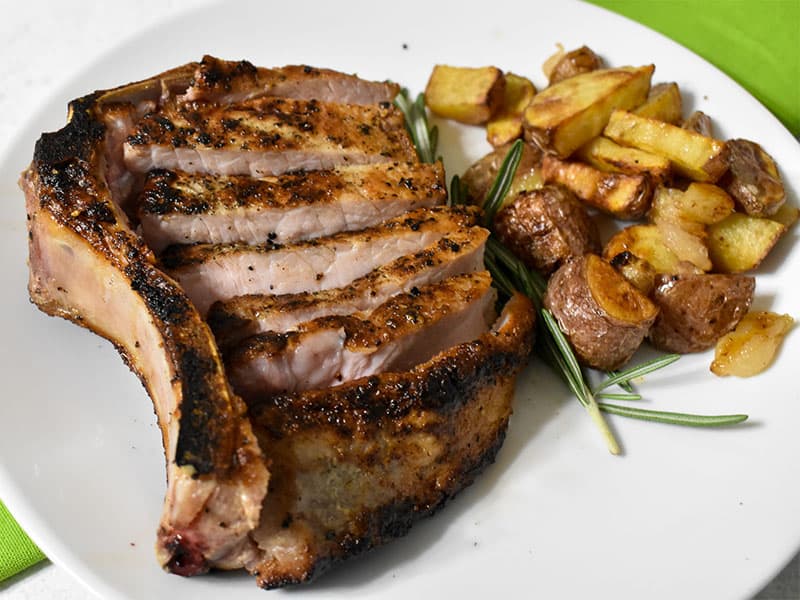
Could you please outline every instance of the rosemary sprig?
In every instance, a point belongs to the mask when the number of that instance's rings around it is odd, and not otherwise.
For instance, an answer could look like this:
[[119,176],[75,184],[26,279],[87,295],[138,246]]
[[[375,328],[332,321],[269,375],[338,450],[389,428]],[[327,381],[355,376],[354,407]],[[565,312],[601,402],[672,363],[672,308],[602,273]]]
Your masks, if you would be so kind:
[[[631,381],[668,365],[678,359],[679,355],[666,355],[619,372],[614,372],[593,389],[589,385],[569,343],[551,313],[541,306],[547,283],[540,274],[531,270],[492,234],[487,241],[485,261],[499,290],[510,297],[517,289],[531,298],[545,327],[537,346],[545,359],[562,377],[603,434],[610,451],[614,454],[619,454],[619,446],[601,412],[649,421],[690,426],[721,426],[739,423],[747,419],[747,415],[700,415],[652,410],[598,402],[597,398],[632,401],[641,399],[640,395],[633,392]],[[438,130],[429,126],[422,93],[411,103],[408,91],[403,89],[395,102],[405,116],[408,130],[422,162],[434,162]],[[484,203],[485,224],[491,230],[494,217],[502,205],[514,178],[522,154],[523,142],[519,139],[512,146],[505,158]],[[465,191],[459,176],[453,176],[448,203],[455,205],[466,203]],[[613,393],[601,391],[615,385],[623,389],[625,393]]]
[[438,141],[438,127],[429,125],[425,104],[424,94],[420,93],[414,101],[410,100],[410,95],[407,89],[403,88],[393,102],[404,114],[406,127],[415,146],[420,161],[424,163],[432,163],[436,161],[436,152]]

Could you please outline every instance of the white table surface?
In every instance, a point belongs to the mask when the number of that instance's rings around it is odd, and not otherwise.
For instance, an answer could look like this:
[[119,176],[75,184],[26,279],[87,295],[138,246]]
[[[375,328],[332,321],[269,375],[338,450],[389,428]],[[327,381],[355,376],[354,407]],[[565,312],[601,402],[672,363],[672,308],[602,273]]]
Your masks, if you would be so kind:
[[[0,24],[0,82],[0,147],[5,147],[52,94],[61,88],[83,71],[84,65],[126,39],[165,19],[206,4],[211,0],[139,0],[135,2],[106,2],[87,0],[69,0],[65,2],[49,2],[45,0],[27,0],[23,2],[3,0]],[[48,599],[87,600],[94,597],[60,567],[46,561],[29,570],[0,584],[0,597],[10,600]],[[797,556],[754,600],[800,600],[800,556]]]

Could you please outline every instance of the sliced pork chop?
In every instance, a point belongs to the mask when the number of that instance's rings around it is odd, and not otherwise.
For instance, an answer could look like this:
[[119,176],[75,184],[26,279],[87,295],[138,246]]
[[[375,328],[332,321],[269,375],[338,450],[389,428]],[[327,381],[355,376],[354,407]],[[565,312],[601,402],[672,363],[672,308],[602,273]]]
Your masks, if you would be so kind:
[[392,105],[374,105],[366,106],[266,97],[239,104],[222,106],[170,103],[142,118],[124,145],[125,165],[133,172],[144,173],[157,168],[224,175],[245,175],[259,177],[292,171],[330,169],[341,165],[417,161],[416,151],[405,129],[402,113]]
[[298,172],[256,179],[243,176],[216,176],[157,170],[148,174],[139,205],[139,219],[144,240],[158,253],[170,244],[239,242],[258,244],[267,241],[280,244],[366,228],[414,209],[442,204],[447,197],[442,164],[402,163],[383,163],[375,165],[341,167],[333,170]]
[[284,333],[267,332],[248,338],[226,356],[226,367],[229,379],[235,390],[245,399],[268,393],[288,393],[328,387],[391,370],[404,371],[431,358],[435,354],[463,342],[477,338],[489,328],[494,318],[494,304],[496,297],[489,272],[484,272],[460,275],[394,296],[370,313],[323,317],[301,324],[296,331]]
[[185,102],[201,101],[225,104],[237,103],[265,96],[272,96],[348,104],[373,104],[393,102],[401,87],[394,83],[370,81],[351,75],[328,69],[322,69],[304,65],[293,65],[271,69],[255,66],[247,61],[227,61],[206,55],[197,66],[191,84],[180,99]]
[[489,232],[481,227],[471,227],[447,235],[420,252],[402,256],[343,287],[319,291],[274,296],[262,294],[241,296],[211,306],[207,319],[220,347],[228,347],[246,337],[268,331],[285,332],[295,328],[299,323],[330,315],[345,315],[372,310],[396,294],[409,291],[413,288],[437,282],[451,276],[483,269],[484,246]]
[[161,258],[163,265],[179,282],[200,312],[205,315],[214,302],[248,294],[288,294],[342,287],[372,270],[401,256],[421,250],[449,233],[476,224],[478,212],[474,207],[437,207],[409,212],[374,227],[355,232],[346,232],[284,246],[232,244],[173,246],[164,251]]
[[[167,490],[158,536],[157,556],[164,568],[183,575],[199,574],[214,566],[241,566],[249,549],[247,533],[258,524],[261,503],[267,489],[268,473],[240,398],[231,393],[211,331],[177,283],[155,266],[155,259],[139,237],[130,230],[120,208],[114,204],[104,178],[105,130],[97,113],[102,96],[97,94],[71,102],[69,123],[57,133],[43,135],[37,143],[32,163],[19,181],[25,193],[29,235],[30,297],[43,312],[73,320],[110,340],[143,383],[153,401],[162,434],[166,456]],[[137,89],[130,102],[151,102],[153,98],[139,98]]]
[[288,395],[268,396],[250,400],[250,414],[262,445],[273,466],[270,493],[264,503],[260,527],[252,533],[257,559],[247,565],[262,587],[269,588],[311,580],[334,563],[406,534],[414,521],[437,511],[493,460],[502,443],[512,407],[515,376],[528,359],[533,335],[533,310],[528,299],[518,294],[507,304],[492,330],[473,341],[458,345],[405,373],[389,373],[361,379],[333,388]]

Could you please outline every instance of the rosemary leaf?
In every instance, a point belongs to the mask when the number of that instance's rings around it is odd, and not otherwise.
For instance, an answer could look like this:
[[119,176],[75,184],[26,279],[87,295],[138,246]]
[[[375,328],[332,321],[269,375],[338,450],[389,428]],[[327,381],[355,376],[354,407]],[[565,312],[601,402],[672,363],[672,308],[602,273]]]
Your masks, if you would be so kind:
[[424,94],[419,94],[415,101],[411,102],[408,90],[403,88],[393,102],[404,113],[406,129],[411,137],[421,162],[432,163],[436,161],[436,148],[438,141],[438,128],[429,126],[425,105]]
[[516,140],[512,146],[503,161],[499,169],[495,179],[483,203],[484,215],[484,224],[489,228],[491,228],[496,214],[502,204],[515,176],[523,151],[523,140]]
[[613,385],[618,385],[621,383],[628,383],[632,380],[645,375],[662,368],[678,360],[681,356],[677,354],[668,354],[645,362],[630,368],[623,371],[619,371],[597,385],[594,389],[594,393],[604,389]]
[[642,399],[642,396],[640,394],[632,393],[608,393],[602,392],[594,394],[595,398],[602,399],[606,399],[624,401],[637,401]]
[[601,411],[616,415],[669,424],[700,427],[710,427],[734,425],[744,421],[749,417],[744,414],[718,415],[701,415],[651,410],[633,407],[629,407],[599,402],[598,404]]

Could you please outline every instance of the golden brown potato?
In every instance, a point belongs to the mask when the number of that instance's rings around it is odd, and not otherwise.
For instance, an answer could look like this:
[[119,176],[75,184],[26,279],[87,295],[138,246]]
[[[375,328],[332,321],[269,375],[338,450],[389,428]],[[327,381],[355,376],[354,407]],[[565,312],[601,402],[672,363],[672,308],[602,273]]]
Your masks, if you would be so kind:
[[729,170],[722,184],[736,201],[743,211],[752,216],[769,216],[775,213],[785,202],[785,191],[774,159],[757,143],[742,139],[734,139],[727,142],[729,150]]
[[500,241],[528,266],[545,274],[552,273],[571,256],[579,256],[589,252],[599,252],[599,234],[595,223],[584,207],[571,192],[561,186],[547,185],[539,189],[517,195],[513,201],[496,214],[494,230]]
[[652,266],[656,273],[665,274],[691,274],[701,272],[695,266],[680,260],[666,244],[663,235],[657,226],[653,224],[641,224],[627,227],[621,230],[609,239],[604,249],[603,256],[608,260],[626,251],[644,260]]
[[786,230],[784,225],[772,219],[749,216],[735,211],[722,221],[709,226],[707,242],[710,256],[716,270],[725,273],[737,273],[754,269],[763,261]]
[[529,79],[510,73],[505,73],[505,87],[503,103],[497,114],[487,122],[487,141],[494,147],[502,146],[522,137],[522,115],[537,91],[534,85]]
[[657,274],[655,270],[650,263],[643,259],[626,250],[614,256],[609,259],[610,264],[627,280],[643,294],[649,297],[653,290],[655,285],[655,278]]
[[597,70],[603,67],[603,60],[589,48],[585,45],[569,52],[564,52],[563,49],[556,53],[547,60],[543,66],[543,69],[550,85],[577,75]]
[[568,188],[581,200],[587,204],[619,219],[628,220],[636,220],[645,215],[650,206],[654,186],[650,177],[646,174],[630,175],[619,173],[606,173],[581,162],[563,161],[551,155],[544,155],[542,162],[542,178],[545,183],[556,183]]
[[505,79],[501,70],[492,66],[478,68],[443,65],[436,65],[433,70],[427,83],[425,94],[426,105],[434,114],[468,124],[484,124],[502,107],[505,87]]
[[523,123],[525,139],[562,158],[566,158],[582,145],[599,135],[613,109],[618,108],[626,109],[641,104],[650,88],[650,81],[654,67],[650,65],[642,67],[626,67],[614,69],[602,69],[574,76],[555,84],[535,95],[524,114]]
[[695,266],[700,270],[706,272],[710,271],[713,265],[709,257],[709,252],[705,242],[705,232],[691,232],[683,227],[677,222],[659,219],[654,222],[661,233],[665,244],[675,255],[679,261],[687,262]]
[[713,132],[713,126],[711,118],[706,114],[701,111],[695,111],[681,124],[682,128],[693,131],[707,137],[714,137]]
[[[511,146],[508,144],[491,151],[471,165],[464,173],[461,180],[466,189],[466,195],[473,204],[482,205],[484,200],[496,177],[499,169]],[[542,185],[540,170],[541,150],[530,144],[525,144],[515,177],[506,198],[507,203],[519,192],[535,189]]]
[[725,335],[717,342],[714,359],[710,367],[712,372],[720,376],[729,376],[748,377],[763,372],[772,362],[785,336],[793,328],[794,321],[791,316],[762,311],[755,311],[746,314],[733,331]]
[[800,210],[796,206],[792,206],[785,202],[774,214],[769,217],[769,218],[782,224],[787,230],[793,226],[800,218]]
[[593,254],[570,258],[550,278],[542,304],[552,313],[582,363],[593,368],[605,370],[618,369],[628,361],[642,343],[658,313],[657,307],[615,270],[608,262]]
[[669,352],[682,353],[699,352],[712,347],[720,337],[732,330],[749,309],[755,288],[755,278],[742,275],[710,274],[684,276],[658,276],[652,298],[660,310],[648,338],[657,349]]
[[638,149],[622,146],[607,138],[601,136],[593,139],[577,150],[574,156],[584,162],[600,170],[608,172],[616,172],[634,175],[643,174],[648,174],[655,184],[663,183],[670,174],[670,163],[667,158],[649,153]]
[[728,149],[726,143],[699,134],[668,123],[643,117],[621,110],[615,110],[610,117],[608,123],[603,131],[604,135],[623,145],[631,146],[669,158],[675,171],[695,181],[715,183],[728,169]]
[[668,83],[660,83],[652,86],[645,102],[631,111],[640,116],[658,120],[673,124],[679,123],[682,118],[682,99],[678,85],[673,82]]

